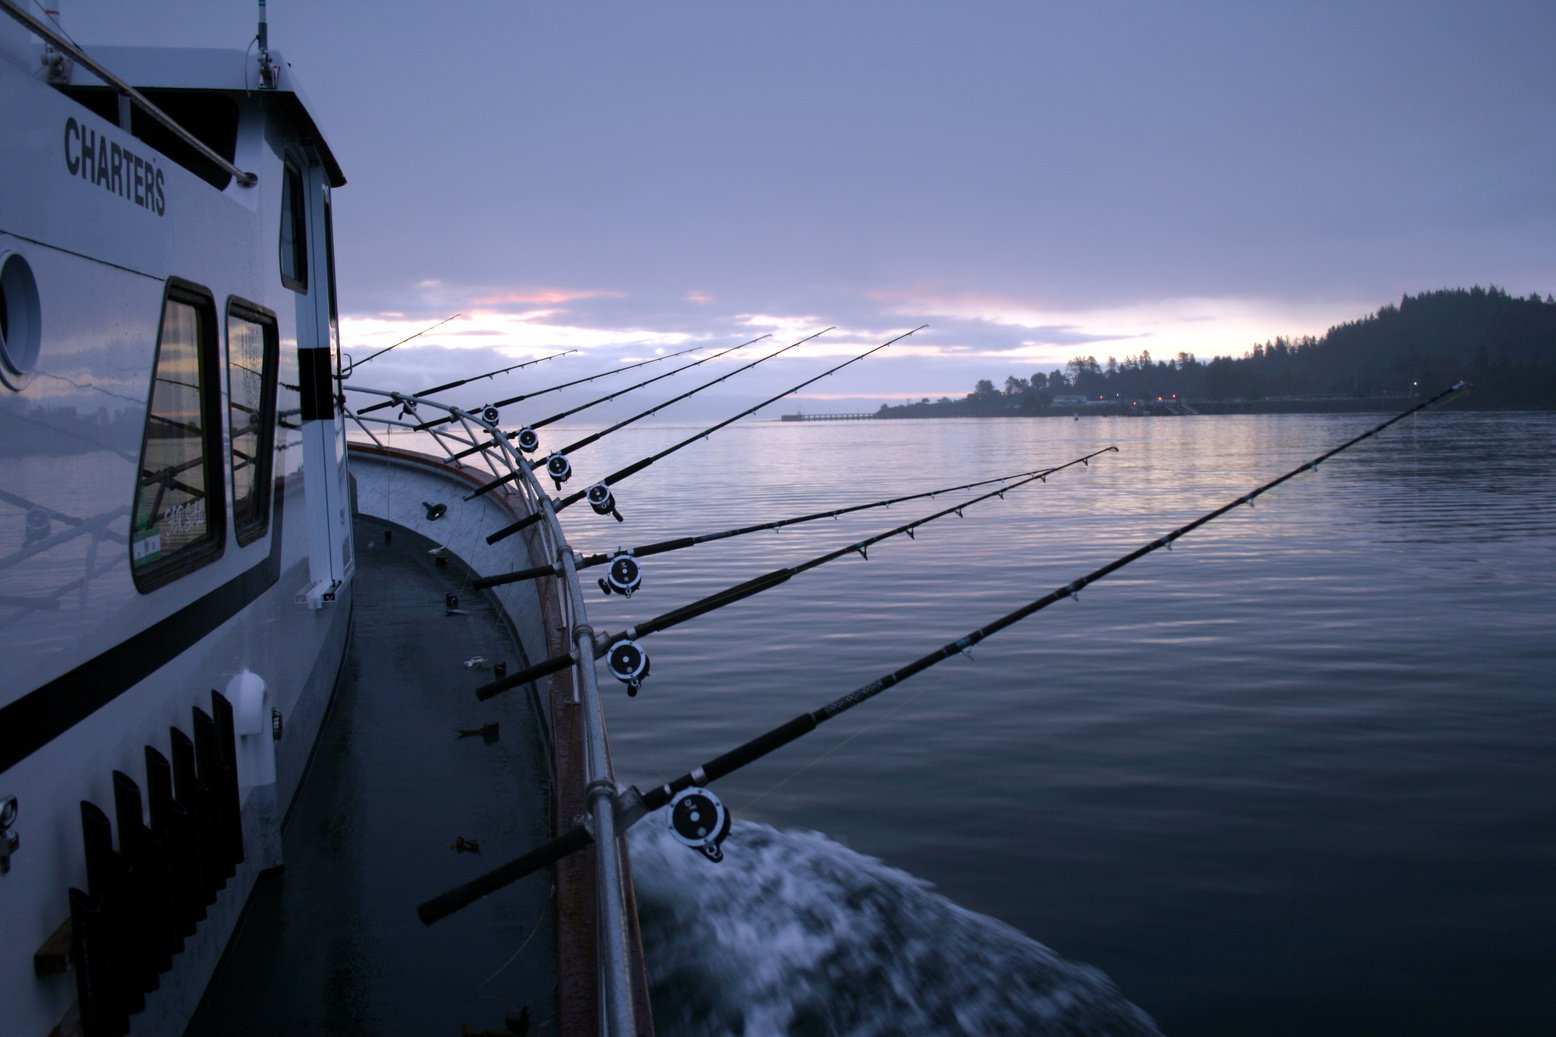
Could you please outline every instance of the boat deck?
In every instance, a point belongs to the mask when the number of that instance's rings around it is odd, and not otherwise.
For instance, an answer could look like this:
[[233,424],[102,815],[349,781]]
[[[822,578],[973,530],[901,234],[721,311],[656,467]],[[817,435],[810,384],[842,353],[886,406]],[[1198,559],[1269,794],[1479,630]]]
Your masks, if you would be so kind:
[[[457,560],[441,566],[429,553],[433,543],[407,530],[367,517],[358,519],[355,630],[339,688],[307,778],[291,809],[284,835],[284,869],[261,878],[218,975],[187,1032],[192,1035],[335,1033],[411,1034],[504,1031],[507,1016],[528,1009],[529,1032],[554,1032],[557,938],[552,888],[539,876],[493,894],[460,914],[427,928],[417,918],[414,905],[546,840],[551,832],[548,748],[538,705],[524,692],[478,704],[472,688],[492,676],[464,666],[475,657],[522,667],[512,633],[487,595],[469,590],[469,575]],[[498,722],[498,740],[458,732]],[[479,854],[455,850],[460,838],[480,845]],[[445,595],[458,594],[458,614],[447,614]]]

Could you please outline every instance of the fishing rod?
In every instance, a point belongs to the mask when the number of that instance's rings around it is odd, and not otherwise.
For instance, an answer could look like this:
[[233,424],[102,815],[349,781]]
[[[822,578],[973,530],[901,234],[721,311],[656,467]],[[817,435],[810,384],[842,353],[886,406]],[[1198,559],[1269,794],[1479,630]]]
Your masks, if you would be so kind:
[[[673,375],[718,358],[771,337],[767,334],[715,353],[618,391],[581,405],[563,411],[531,423],[525,426],[532,432],[567,417]],[[538,440],[526,436],[521,428],[519,437],[520,449],[532,454],[538,448]]]
[[[615,431],[665,408],[673,403],[682,402],[689,395],[695,395],[712,385],[717,385],[726,378],[733,377],[765,360],[770,360],[780,353],[785,353],[802,343],[808,343],[811,339],[801,338],[799,343],[795,343],[759,359],[747,364],[743,367],[738,367],[726,375],[704,383],[691,391],[685,392],[654,407],[619,422],[606,430],[594,434],[554,452],[546,460],[546,470],[557,485],[557,489],[562,489],[562,484],[569,480],[573,474],[573,466],[565,459],[568,454],[580,447],[585,447],[608,433]],[[557,420],[561,420],[569,414],[576,414],[580,411],[586,411],[593,406],[613,400],[618,396],[654,383],[662,378],[669,378],[673,374],[677,374],[720,357],[724,357],[725,353],[732,353],[737,349],[744,349],[748,346],[754,346],[765,338],[772,338],[772,335],[758,335],[750,341],[717,352],[679,367],[673,371],[668,371],[639,383],[601,397],[584,404],[539,420],[531,425],[526,425],[518,431],[518,448],[525,453],[533,453],[540,448],[540,436],[534,431]],[[523,477],[523,471],[516,467],[488,483],[484,483],[464,500],[474,500],[484,494],[489,494],[498,487]],[[823,333],[817,332],[811,338]]]
[[374,353],[360,361],[349,362],[347,371],[341,377],[349,377],[357,368],[366,363],[443,325],[461,316],[461,313],[456,313],[426,328]]
[[[610,514],[622,520],[609,487],[654,464],[659,460],[768,405],[879,351],[927,327],[922,325],[887,341],[730,417],[656,453],[645,457],[607,476],[599,482],[555,502],[552,511],[561,511],[587,496],[592,509],[599,515]],[[517,533],[540,520],[542,512],[538,510],[487,536],[486,541],[491,545]]]
[[[564,351],[484,373],[464,378],[410,394],[398,393],[392,394],[390,399],[376,403],[360,409],[356,413],[360,416],[377,410],[408,403],[414,407],[417,398],[429,396],[476,381],[494,377],[576,352],[576,348]],[[349,385],[347,389],[356,389]]]
[[[546,470],[558,489],[571,477],[572,471],[567,455],[622,428],[799,346],[833,329],[829,327],[757,359],[646,410],[551,453],[546,459]],[[463,499],[471,500],[507,483],[522,477],[522,470],[515,468],[503,475],[482,485]],[[538,449],[539,441],[532,425],[519,431],[519,447],[522,452],[531,453]],[[611,506],[599,513],[620,516]],[[547,421],[566,416],[560,413]]]
[[[691,547],[703,543],[765,531],[774,531],[794,525],[906,502],[1041,474],[1050,474],[1056,469],[1046,468],[970,482],[965,484],[828,510],[790,518],[754,524],[714,533],[684,537],[632,548],[621,549],[609,554],[601,553],[575,556],[575,569],[580,570],[606,564],[611,566],[608,576],[597,582],[606,594],[614,592],[629,598],[641,586],[641,571],[636,559]],[[478,578],[473,581],[474,588],[483,589],[528,579],[562,575],[561,564],[551,564]],[[1091,459],[1104,450],[1086,456]]]
[[[636,368],[687,354],[703,347],[699,345],[682,350],[657,356],[544,388],[495,401],[478,409],[482,411],[488,408],[499,408],[563,389],[632,370]],[[414,426],[414,431],[425,431],[431,428],[456,421],[458,417],[450,416],[430,420]],[[479,447],[453,456],[462,457],[487,448]],[[517,431],[504,434],[510,440],[518,435]]]
[[[1109,446],[1077,459],[1032,474],[978,496],[846,546],[822,554],[794,566],[780,568],[715,593],[602,639],[595,649],[595,658],[605,655],[610,673],[627,686],[629,696],[634,696],[649,670],[648,655],[637,642],[639,638],[670,628],[779,585],[800,574],[855,552],[868,561],[868,547],[904,532],[913,539],[917,528],[952,513],[961,516],[965,508],[997,496],[1002,499],[1012,490],[1078,464],[1088,466],[1090,459],[1106,452],[1117,452],[1117,447]],[[571,653],[564,653],[511,675],[486,683],[475,690],[478,698],[485,701],[502,692],[575,664],[579,660]]]
[[[965,654],[977,643],[1058,601],[1075,596],[1083,588],[1191,532],[1259,496],[1408,417],[1439,404],[1469,388],[1463,381],[1240,497],[1107,564],[1102,567],[808,713],[804,713],[667,782],[642,793],[634,786],[618,797],[614,829],[619,836],[653,810],[669,805],[672,837],[717,862],[723,856],[719,846],[730,830],[732,817],[706,786],[764,757],[816,729],[820,725],[950,657]],[[588,827],[579,823],[560,836],[472,880],[420,904],[416,912],[426,926],[594,842]]]

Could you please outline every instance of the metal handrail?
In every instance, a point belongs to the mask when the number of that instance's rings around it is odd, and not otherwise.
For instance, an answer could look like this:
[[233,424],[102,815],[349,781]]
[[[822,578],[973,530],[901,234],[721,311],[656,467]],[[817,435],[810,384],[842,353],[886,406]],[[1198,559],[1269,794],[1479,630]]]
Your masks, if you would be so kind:
[[124,95],[180,140],[231,176],[240,187],[254,187],[258,181],[257,174],[240,169],[190,133],[138,91],[89,56],[53,26],[36,18],[11,0],[0,0],[0,9],[34,33]]
[[[595,673],[595,633],[587,614],[573,552],[565,540],[552,501],[536,479],[532,467],[496,425],[471,412],[435,401],[353,385],[352,390],[441,409],[455,420],[429,432],[441,446],[445,439],[471,447],[486,437],[497,450],[485,449],[477,453],[497,475],[503,466],[519,475],[509,485],[543,515],[539,528],[543,548],[563,566],[560,584],[576,657],[575,701],[581,708],[586,804],[595,845],[597,915],[596,947],[600,998],[604,1005],[602,1032],[615,1037],[632,1037],[637,1034],[626,904],[626,882],[616,827],[617,787],[610,768],[603,709]],[[364,422],[413,430],[416,426],[392,418],[366,417],[349,410],[345,413],[377,443]]]

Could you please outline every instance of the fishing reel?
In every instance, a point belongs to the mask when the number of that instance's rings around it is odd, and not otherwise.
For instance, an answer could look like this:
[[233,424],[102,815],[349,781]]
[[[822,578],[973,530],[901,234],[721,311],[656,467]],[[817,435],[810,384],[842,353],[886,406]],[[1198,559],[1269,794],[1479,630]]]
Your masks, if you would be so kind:
[[607,653],[606,661],[611,674],[626,685],[629,697],[634,697],[642,683],[649,675],[649,657],[637,642],[632,640],[623,640],[613,645]]
[[682,790],[673,797],[669,805],[668,824],[673,838],[705,856],[710,862],[719,863],[723,858],[721,844],[730,832],[733,817],[715,795],[706,788],[693,786]]
[[613,516],[618,522],[625,521],[617,509],[613,493],[605,482],[600,482],[589,487],[587,491],[588,502],[596,514]]
[[619,593],[628,599],[640,588],[642,580],[641,567],[635,557],[628,551],[619,551],[610,558],[606,576],[597,581],[604,594]]
[[527,426],[520,430],[516,438],[518,447],[524,454],[531,454],[538,450],[540,443],[538,432],[531,427]]
[[547,473],[553,480],[558,490],[572,477],[572,467],[570,462],[563,454],[553,453],[546,459],[546,467]]
[[494,406],[488,405],[481,410],[481,417],[486,424],[495,426],[500,416],[500,412],[498,408]]

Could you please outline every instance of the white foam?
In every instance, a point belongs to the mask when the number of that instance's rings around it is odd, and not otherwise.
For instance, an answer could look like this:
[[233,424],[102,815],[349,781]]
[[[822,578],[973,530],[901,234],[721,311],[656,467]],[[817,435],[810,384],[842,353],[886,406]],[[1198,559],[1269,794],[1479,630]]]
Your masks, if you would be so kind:
[[1146,1035],[1160,1033],[1148,1016],[1126,1000],[1104,973],[1068,960],[996,919],[968,912],[930,890],[927,883],[812,832],[780,830],[737,819],[719,865],[710,863],[671,839],[661,818],[652,817],[632,830],[631,849],[658,1029],[675,1034],[848,1034],[1075,1034]]

